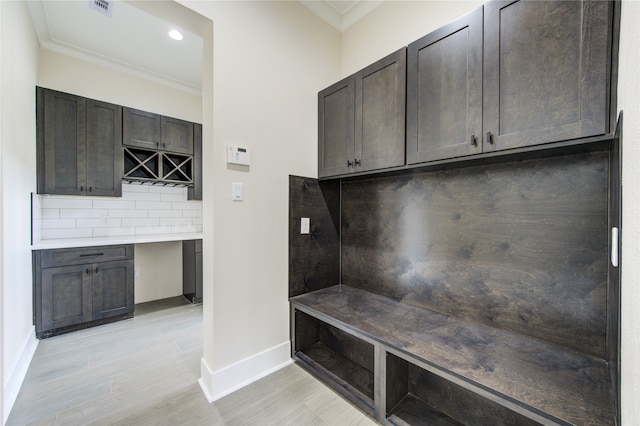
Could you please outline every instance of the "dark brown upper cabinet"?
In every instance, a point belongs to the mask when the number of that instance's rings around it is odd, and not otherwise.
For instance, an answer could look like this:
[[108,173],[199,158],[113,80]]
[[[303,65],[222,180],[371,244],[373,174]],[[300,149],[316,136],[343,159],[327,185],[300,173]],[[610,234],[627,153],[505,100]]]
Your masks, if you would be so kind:
[[406,48],[402,48],[358,72],[321,91],[318,96],[319,126],[319,143],[318,147],[319,177],[328,177],[395,167],[405,165],[405,121],[406,99]]
[[125,107],[123,107],[123,145],[153,150],[159,150],[189,155],[193,155],[194,150],[193,135],[193,123],[148,112]]
[[610,132],[609,113],[609,98],[611,54],[612,1],[524,1],[489,1],[484,8],[484,88],[483,109],[484,151],[501,150],[606,134]]
[[612,3],[603,1],[493,1],[412,43],[408,46],[407,107],[407,164],[416,164],[489,152],[604,135],[610,132],[610,99]]
[[122,134],[122,112],[120,106],[38,87],[36,91],[37,101],[37,185],[39,194],[106,196],[122,196],[122,179],[123,157],[121,146]]
[[482,65],[483,9],[479,8],[449,24],[408,45],[407,62],[407,164],[413,164],[474,154],[482,152]]

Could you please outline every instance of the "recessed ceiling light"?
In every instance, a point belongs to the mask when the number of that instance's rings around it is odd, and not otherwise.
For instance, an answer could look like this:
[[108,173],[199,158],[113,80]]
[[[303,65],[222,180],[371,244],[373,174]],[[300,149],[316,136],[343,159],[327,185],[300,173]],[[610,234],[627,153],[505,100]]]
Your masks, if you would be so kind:
[[183,35],[178,31],[174,29],[174,30],[169,31],[168,35],[173,39],[178,41],[183,39]]

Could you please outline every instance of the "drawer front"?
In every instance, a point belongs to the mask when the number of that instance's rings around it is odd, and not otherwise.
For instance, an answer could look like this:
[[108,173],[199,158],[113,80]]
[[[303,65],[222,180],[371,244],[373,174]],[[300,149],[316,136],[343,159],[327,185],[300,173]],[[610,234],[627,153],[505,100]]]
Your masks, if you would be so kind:
[[41,263],[42,268],[73,265],[91,263],[96,263],[119,260],[124,260],[133,259],[133,245],[115,245],[113,246],[99,246],[63,249],[58,249],[44,250],[40,251]]

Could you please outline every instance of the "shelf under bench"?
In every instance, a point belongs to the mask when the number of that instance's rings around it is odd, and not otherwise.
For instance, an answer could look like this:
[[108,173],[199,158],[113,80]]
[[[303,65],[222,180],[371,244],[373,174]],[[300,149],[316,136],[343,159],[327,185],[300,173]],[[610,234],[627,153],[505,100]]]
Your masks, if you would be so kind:
[[611,396],[611,386],[607,366],[604,360],[526,336],[422,309],[362,290],[344,285],[338,285],[291,298],[292,309],[297,310],[366,341],[379,343],[387,355],[391,354],[530,419],[545,424],[567,424],[594,425],[615,424],[615,417]]

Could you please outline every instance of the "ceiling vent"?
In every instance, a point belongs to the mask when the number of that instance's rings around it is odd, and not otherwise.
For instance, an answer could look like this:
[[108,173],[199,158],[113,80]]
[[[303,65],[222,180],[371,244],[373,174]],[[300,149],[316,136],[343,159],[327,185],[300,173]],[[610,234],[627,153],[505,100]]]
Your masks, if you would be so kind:
[[114,5],[114,1],[104,0],[90,0],[90,8],[91,8],[108,17],[111,17]]

